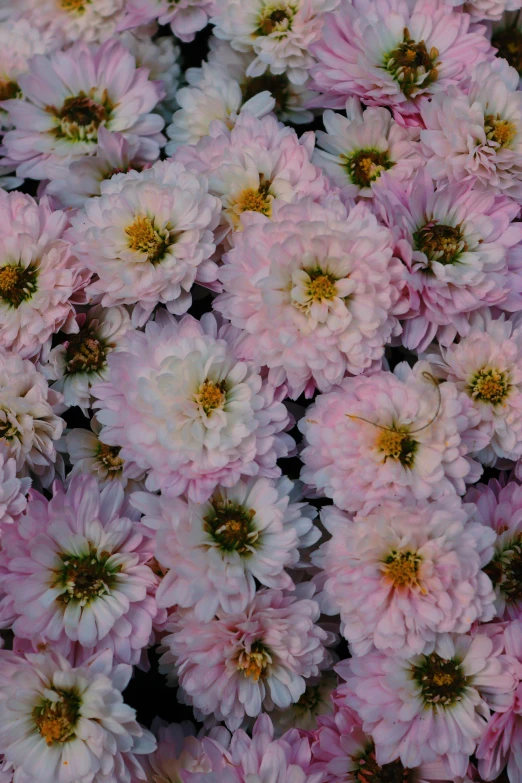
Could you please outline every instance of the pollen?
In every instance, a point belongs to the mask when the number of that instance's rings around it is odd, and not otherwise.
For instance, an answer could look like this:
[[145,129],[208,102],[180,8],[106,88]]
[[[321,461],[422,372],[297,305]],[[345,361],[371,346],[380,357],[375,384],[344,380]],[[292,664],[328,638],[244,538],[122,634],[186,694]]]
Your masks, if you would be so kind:
[[258,682],[262,678],[266,676],[269,667],[272,662],[272,659],[267,650],[259,643],[254,643],[249,652],[245,650],[240,653],[237,662],[237,669],[243,673],[246,677],[251,678],[254,682]]
[[486,135],[489,140],[495,142],[501,149],[509,146],[517,134],[517,129],[514,123],[500,118],[499,116],[487,115],[484,119]]
[[155,227],[152,219],[146,216],[137,216],[131,225],[125,228],[125,232],[129,239],[129,246],[131,250],[141,253],[146,255],[149,262],[156,265],[163,257],[168,246],[168,244]]
[[384,566],[384,576],[386,580],[391,582],[396,588],[411,588],[416,587],[423,593],[427,592],[420,585],[418,579],[418,574],[421,558],[415,553],[409,551],[403,552],[394,552],[386,559]]
[[510,385],[506,373],[495,369],[483,369],[476,373],[469,385],[468,393],[473,399],[488,403],[492,405],[498,405],[504,402],[509,393]]
[[223,408],[226,401],[226,396],[221,383],[215,383],[206,379],[201,385],[195,397],[196,401],[208,417],[215,409]]
[[314,301],[333,300],[337,294],[335,283],[329,276],[322,274],[312,279],[309,285],[309,290],[310,296]]
[[271,213],[271,200],[268,196],[267,190],[263,189],[256,190],[252,188],[243,191],[237,201],[237,209],[239,212],[252,211],[260,213],[270,217]]

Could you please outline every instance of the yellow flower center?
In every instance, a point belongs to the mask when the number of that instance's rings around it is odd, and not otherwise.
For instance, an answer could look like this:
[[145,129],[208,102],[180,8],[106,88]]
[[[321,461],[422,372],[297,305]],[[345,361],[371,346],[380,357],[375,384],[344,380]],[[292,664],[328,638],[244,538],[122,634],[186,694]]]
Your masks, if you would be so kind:
[[201,385],[195,397],[196,401],[208,416],[212,411],[223,407],[226,401],[226,394],[222,387],[222,383],[215,383],[206,379]]
[[46,700],[39,706],[34,709],[32,715],[38,731],[44,739],[47,745],[51,746],[57,743],[69,742],[75,738],[75,728],[78,721],[80,702],[79,698],[72,693],[60,692],[60,701]]
[[335,282],[332,278],[324,274],[319,274],[318,276],[312,279],[309,285],[309,291],[311,298],[315,301],[332,300],[336,297],[337,293]]
[[268,193],[269,183],[268,187],[262,186],[257,190],[251,188],[243,190],[236,203],[236,212],[240,213],[248,211],[253,211],[263,214],[269,218],[271,215],[271,199]]
[[124,461],[120,456],[119,458],[120,447],[114,446],[110,446],[100,442],[97,456],[99,461],[110,471],[116,472],[122,469]]
[[[418,572],[421,559],[417,554],[409,551],[403,552],[398,552],[394,551],[385,561],[383,576],[397,588],[414,587],[420,587],[418,579]],[[421,592],[425,593],[425,589],[421,587]]]
[[81,14],[85,12],[86,8],[91,2],[91,0],[59,0],[59,4],[65,11],[69,11]]
[[515,137],[517,132],[516,125],[512,122],[500,118],[499,116],[487,115],[485,118],[485,129],[487,138],[492,141],[498,144],[500,148],[509,146]]
[[37,270],[31,265],[24,267],[19,264],[16,265],[8,264],[0,268],[0,297],[8,304],[16,309],[25,301],[30,300],[37,289]]
[[409,30],[405,28],[403,32],[403,41],[385,57],[384,66],[399,84],[401,90],[408,99],[422,91],[438,79],[437,60],[440,52],[433,46],[428,53],[424,40],[418,42],[411,38]]
[[237,669],[242,672],[245,676],[251,678],[256,682],[267,675],[269,666],[273,661],[267,650],[259,643],[254,643],[248,653],[245,649],[239,654],[237,662]]
[[415,451],[417,444],[406,432],[393,429],[380,429],[376,443],[376,448],[384,454],[383,463],[390,459],[396,461],[400,461],[403,466],[408,467],[412,466]]
[[263,10],[258,21],[258,27],[254,35],[267,36],[274,33],[285,34],[291,29],[293,16],[294,16],[296,9],[284,2],[280,3],[268,3]]
[[510,386],[506,373],[493,369],[483,369],[476,373],[469,385],[468,392],[473,399],[486,402],[492,405],[497,405],[502,403],[508,397]]
[[159,262],[165,254],[168,244],[155,227],[152,219],[146,216],[137,216],[131,225],[125,228],[125,232],[129,239],[129,248],[134,251],[145,254],[150,263],[155,264]]

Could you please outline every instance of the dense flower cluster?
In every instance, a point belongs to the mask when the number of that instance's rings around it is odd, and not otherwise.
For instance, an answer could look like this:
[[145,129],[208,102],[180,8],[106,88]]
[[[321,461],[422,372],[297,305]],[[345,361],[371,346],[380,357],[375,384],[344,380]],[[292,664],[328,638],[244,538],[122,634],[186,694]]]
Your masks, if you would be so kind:
[[522,783],[522,0],[0,0],[0,783]]

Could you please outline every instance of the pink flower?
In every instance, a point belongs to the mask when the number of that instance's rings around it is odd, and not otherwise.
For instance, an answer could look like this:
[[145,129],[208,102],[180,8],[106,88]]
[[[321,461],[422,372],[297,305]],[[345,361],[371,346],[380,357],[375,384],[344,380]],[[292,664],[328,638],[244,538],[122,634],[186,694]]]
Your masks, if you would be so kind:
[[470,32],[470,17],[466,14],[456,13],[436,0],[342,0],[337,10],[325,16],[322,38],[312,48],[319,63],[310,70],[313,78],[312,88],[323,94],[315,101],[316,105],[342,108],[347,97],[354,94],[369,106],[389,106],[400,124],[421,125],[419,112],[431,96],[438,93],[444,95],[451,85],[465,84],[474,65],[480,60],[492,58],[493,50],[480,28]]
[[500,20],[505,12],[521,10],[522,4],[521,0],[445,0],[446,4],[452,7],[459,7],[463,6],[466,13],[470,14],[472,21],[491,20]]
[[436,188],[424,168],[408,186],[382,175],[376,198],[380,215],[395,235],[395,253],[400,256],[406,266],[404,294],[409,301],[409,310],[405,315],[403,343],[409,349],[424,350],[436,336],[442,345],[450,345],[457,335],[468,335],[470,328],[468,314],[484,306],[500,306],[510,295],[513,284],[510,252],[519,252],[515,247],[522,241],[522,225],[514,222],[520,207],[510,199],[474,189],[472,181]]
[[142,648],[148,644],[156,611],[154,595],[158,579],[146,563],[152,558],[153,546],[146,530],[126,515],[123,490],[117,481],[100,490],[93,477],[80,477],[72,481],[67,492],[56,482],[51,502],[33,491],[26,512],[16,528],[8,528],[2,539],[0,579],[4,595],[1,609],[4,627],[11,624],[15,634],[30,639],[38,635],[59,643],[65,637],[93,650],[111,648],[117,661],[139,663]]
[[315,388],[327,391],[340,382],[347,372],[357,374],[379,366],[387,342],[401,330],[394,313],[399,299],[401,264],[392,254],[392,236],[362,203],[349,211],[338,201],[330,200],[326,208],[307,199],[294,205],[286,205],[275,209],[271,219],[251,214],[243,218],[244,231],[235,235],[233,248],[226,254],[219,275],[225,291],[214,302],[214,307],[243,331],[237,350],[243,358],[257,361],[269,368],[269,380],[275,385],[288,384],[290,396],[296,399],[302,392],[311,397]]
[[375,744],[377,764],[384,765],[399,759],[405,767],[411,768],[442,758],[449,764],[454,776],[465,775],[469,759],[486,729],[491,710],[502,712],[509,708],[517,682],[510,659],[502,654],[503,642],[480,633],[476,635],[447,635],[432,652],[406,659],[396,656],[386,656],[379,652],[341,662],[335,669],[346,680],[345,703],[359,714],[364,732],[372,735]]
[[223,720],[229,729],[234,730],[240,726],[245,716],[256,717],[263,709],[269,711],[276,707],[284,708],[297,701],[305,690],[305,679],[316,675],[329,665],[330,657],[324,646],[335,638],[316,624],[319,618],[319,606],[312,596],[315,588],[310,584],[301,584],[292,594],[272,589],[260,589],[244,612],[227,614],[220,610],[210,622],[201,623],[192,610],[180,610],[172,616],[166,628],[170,633],[162,639],[162,648],[165,652],[160,661],[160,671],[177,674],[185,699],[204,715],[214,714],[218,720]]
[[299,549],[314,544],[321,535],[311,522],[317,511],[305,503],[294,502],[301,499],[300,489],[286,477],[276,480],[255,477],[246,482],[241,481],[231,488],[218,487],[206,503],[197,503],[144,493],[134,493],[131,498],[132,505],[144,514],[141,523],[157,531],[155,558],[167,572],[158,588],[157,601],[160,607],[193,607],[198,620],[210,622],[218,609],[231,613],[243,612],[256,593],[256,581],[271,588],[293,589],[293,581],[284,568],[295,568],[299,563]]
[[0,344],[24,357],[31,357],[38,353],[45,342],[60,329],[74,332],[78,330],[75,318],[75,306],[86,302],[84,289],[90,278],[90,274],[73,254],[70,243],[64,239],[64,232],[68,225],[66,213],[59,211],[53,212],[47,199],[42,199],[38,205],[30,196],[17,192],[7,193],[0,189],[0,316]]
[[210,135],[202,138],[196,145],[177,148],[174,158],[191,169],[209,177],[209,191],[220,198],[223,206],[223,235],[231,228],[235,231],[241,230],[241,215],[252,210],[271,218],[273,209],[278,201],[289,202],[308,196],[318,201],[324,195],[328,186],[322,173],[311,161],[314,145],[313,133],[305,133],[299,139],[294,129],[285,126],[270,115],[258,118],[246,111],[240,113],[231,131],[222,122],[212,126]]
[[330,392],[319,396],[300,421],[299,427],[305,438],[305,447],[301,455],[304,465],[301,476],[302,480],[323,495],[333,498],[335,505],[346,511],[367,513],[384,499],[402,500],[409,497],[417,500],[436,499],[449,494],[464,494],[466,483],[472,483],[480,477],[481,467],[467,456],[471,446],[486,441],[473,428],[478,418],[476,412],[471,410],[471,402],[450,383],[435,385],[430,365],[420,361],[412,369],[403,361],[391,372],[380,371],[368,376],[347,378]]
[[193,40],[197,32],[206,26],[213,6],[213,0],[156,0],[128,0],[125,6],[126,13],[119,26],[120,30],[138,27],[147,24],[151,21],[157,19],[161,25],[170,24],[172,31],[181,41],[188,42]]
[[121,447],[121,458],[137,463],[138,468],[149,471],[145,485],[151,491],[162,490],[167,496],[177,496],[186,492],[191,500],[202,503],[208,499],[218,484],[231,488],[243,476],[262,476],[274,478],[281,474],[275,462],[293,448],[294,440],[283,432],[290,424],[290,418],[282,401],[286,392],[285,388],[276,389],[259,375],[255,366],[236,360],[237,330],[229,326],[219,328],[215,317],[206,313],[199,322],[187,315],[180,322],[164,311],[159,311],[154,322],[149,321],[144,333],[132,330],[123,337],[120,351],[108,354],[109,381],[95,385],[92,390],[96,397],[97,419],[104,425],[99,438],[108,445]]
[[506,654],[513,659],[519,681],[518,686],[513,696],[512,704],[507,711],[493,715],[476,751],[479,771],[482,778],[487,781],[496,779],[507,765],[507,777],[511,783],[517,783],[522,777],[522,682],[522,624],[519,619],[508,624],[504,631],[503,639]]
[[0,162],[17,166],[18,176],[36,179],[50,179],[63,177],[68,165],[74,161],[95,153],[98,147],[98,130],[102,125],[108,130],[122,133],[125,137],[139,140],[139,155],[146,160],[157,160],[160,145],[165,141],[161,133],[164,122],[161,117],[151,112],[163,95],[163,88],[148,79],[148,69],[136,69],[134,58],[119,41],[113,39],[100,46],[75,44],[65,51],[60,51],[48,56],[38,55],[31,60],[29,72],[20,76],[19,81],[25,100],[17,99],[4,101],[1,106],[9,112],[9,120],[15,128],[3,137],[3,150],[7,157]]
[[433,100],[422,108],[422,119],[426,129],[421,131],[421,141],[427,160],[426,172],[438,182],[458,182],[472,177],[476,179],[475,187],[510,196],[520,203],[522,199],[522,94],[518,92],[519,74],[502,59],[498,59],[491,63],[483,62],[476,68],[468,91],[453,87],[434,96]]
[[352,655],[364,655],[374,648],[408,657],[421,653],[435,642],[438,634],[448,632],[467,633],[475,621],[488,621],[494,617],[494,591],[490,580],[481,569],[491,560],[496,535],[487,527],[472,521],[474,506],[462,504],[458,497],[450,495],[439,500],[410,506],[391,501],[384,502],[365,517],[359,514],[352,519],[334,507],[325,507],[320,519],[332,537],[312,556],[314,563],[324,570],[325,583],[322,609],[330,614],[341,614],[342,632],[349,642]]
[[494,585],[497,598],[496,603],[497,614],[502,619],[515,619],[522,618],[522,582],[520,576],[522,564],[522,487],[517,481],[511,481],[503,487],[497,480],[492,479],[487,485],[480,484],[467,490],[466,500],[476,504],[477,510],[475,516],[475,520],[492,528],[497,534],[493,555],[486,570]]
[[17,478],[16,461],[12,458],[8,458],[0,449],[0,535],[5,526],[18,525],[27,505],[27,494],[31,484],[31,479],[27,478]]

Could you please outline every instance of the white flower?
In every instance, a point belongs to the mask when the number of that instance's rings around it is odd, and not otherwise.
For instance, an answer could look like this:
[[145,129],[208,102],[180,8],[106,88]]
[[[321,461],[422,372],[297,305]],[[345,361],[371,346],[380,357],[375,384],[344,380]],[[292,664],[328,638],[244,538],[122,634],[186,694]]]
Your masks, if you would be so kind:
[[156,746],[154,736],[136,722],[134,709],[124,703],[121,693],[126,687],[132,675],[132,666],[120,664],[114,667],[111,652],[107,650],[92,657],[81,666],[74,669],[65,658],[55,654],[16,656],[10,652],[0,651],[0,751],[15,770],[15,780],[34,781],[41,783],[99,783],[106,779],[123,783],[131,783],[130,770],[121,775],[130,762],[143,775],[141,767],[134,755],[152,752]]
[[20,0],[26,16],[37,26],[49,32],[56,39],[58,46],[81,40],[89,42],[103,42],[114,36],[118,24],[123,17],[125,0]]
[[180,162],[162,161],[143,171],[117,175],[101,184],[101,197],[87,200],[84,209],[73,217],[69,235],[78,256],[97,277],[87,291],[92,295],[101,297],[102,306],[134,304],[133,323],[144,324],[157,303],[165,303],[170,311],[181,315],[191,304],[191,289],[195,281],[205,283],[212,282],[217,277],[217,266],[210,260],[215,248],[212,229],[217,225],[220,209],[219,199],[208,194],[206,178],[188,171]]
[[0,527],[17,523],[21,515],[24,511],[27,505],[27,495],[32,481],[27,477],[21,479],[17,478],[16,461],[12,458],[6,458],[0,450]]
[[373,197],[373,186],[378,182],[382,171],[389,171],[391,177],[401,180],[410,179],[422,161],[416,141],[418,129],[403,127],[393,120],[388,110],[380,107],[368,108],[363,112],[359,98],[349,98],[346,103],[346,117],[330,110],[324,112],[323,121],[326,132],[317,131],[317,144],[320,149],[315,150],[313,160],[329,177],[333,184],[340,188],[346,198]]
[[106,309],[98,304],[88,310],[86,314],[77,316],[79,331],[62,344],[57,346],[50,351],[47,362],[41,369],[49,380],[55,381],[51,387],[62,393],[65,405],[70,406],[78,405],[86,416],[91,400],[90,388],[93,383],[107,379],[107,356],[112,350],[117,350],[122,337],[131,326],[130,316],[124,307],[116,306]]
[[243,611],[256,593],[256,581],[268,587],[291,590],[293,583],[285,568],[295,567],[300,559],[298,549],[313,544],[321,535],[311,522],[317,512],[307,504],[298,502],[301,498],[300,490],[286,476],[277,481],[261,478],[240,481],[230,490],[219,486],[207,502],[199,504],[136,492],[131,499],[132,504],[145,515],[140,522],[157,530],[156,560],[167,571],[157,592],[158,607],[179,606],[185,608],[194,607],[196,617],[205,622],[210,621],[219,609],[229,613]]
[[467,394],[480,417],[479,427],[487,437],[488,445],[476,453],[476,457],[485,465],[494,465],[499,458],[518,460],[522,455],[522,320],[518,313],[506,321],[503,315],[497,320],[492,319],[488,310],[474,314],[471,320],[470,333],[456,344],[438,348],[436,353],[428,353],[427,358],[432,364],[437,375],[453,382],[459,390]]
[[214,34],[219,38],[231,41],[231,45],[240,51],[254,51],[257,56],[247,70],[247,76],[260,76],[269,68],[275,74],[287,72],[290,80],[301,85],[307,80],[309,68],[316,62],[310,51],[311,45],[319,38],[322,26],[322,15],[336,8],[340,0],[245,0],[220,0],[214,7],[214,14],[211,21],[215,26]]
[[38,372],[33,363],[0,348],[0,443],[7,456],[15,459],[18,475],[27,476],[30,472],[39,477],[45,487],[50,484],[54,475],[54,464],[57,460],[55,443],[61,436],[65,423],[53,410],[61,411],[62,395],[49,389],[46,380],[42,374]]

